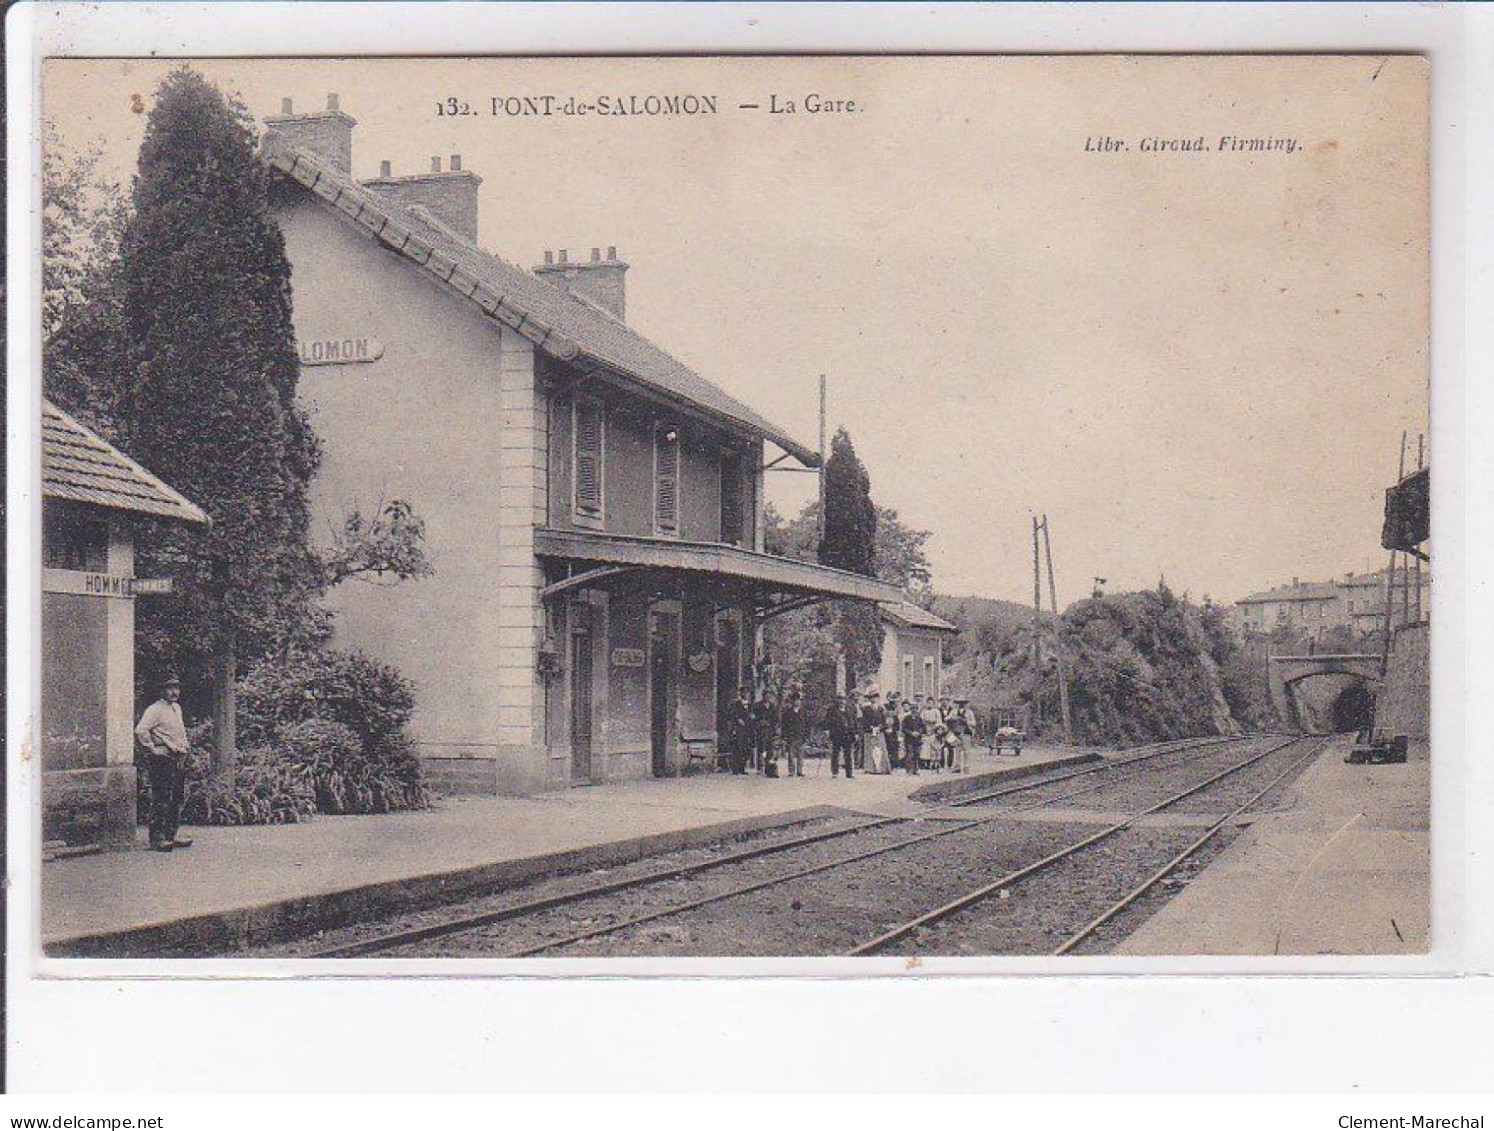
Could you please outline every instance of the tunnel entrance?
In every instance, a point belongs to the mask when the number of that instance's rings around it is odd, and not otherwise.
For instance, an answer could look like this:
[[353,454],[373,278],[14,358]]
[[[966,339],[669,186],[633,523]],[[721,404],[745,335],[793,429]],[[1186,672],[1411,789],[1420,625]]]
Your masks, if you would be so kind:
[[1335,733],[1357,732],[1373,725],[1374,697],[1364,685],[1356,684],[1345,689],[1334,701],[1331,714],[1332,728]]

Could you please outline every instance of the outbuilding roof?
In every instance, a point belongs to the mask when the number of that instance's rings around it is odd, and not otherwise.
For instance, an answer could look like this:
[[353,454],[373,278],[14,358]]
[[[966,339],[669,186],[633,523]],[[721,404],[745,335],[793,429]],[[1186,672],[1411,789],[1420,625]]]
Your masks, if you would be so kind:
[[486,251],[418,209],[393,202],[361,184],[309,150],[291,147],[272,133],[267,135],[264,156],[269,165],[308,189],[312,194],[499,320],[560,360],[591,362],[650,391],[699,410],[721,422],[768,439],[807,466],[818,466],[819,454],[694,371],[618,319],[587,302]]
[[92,504],[106,508],[144,513],[190,523],[207,524],[210,518],[195,504],[62,410],[44,399],[42,429],[42,480],[44,496]]
[[902,627],[953,633],[958,631],[956,626],[933,613],[909,602],[902,601],[885,603],[880,606],[880,611],[885,618]]

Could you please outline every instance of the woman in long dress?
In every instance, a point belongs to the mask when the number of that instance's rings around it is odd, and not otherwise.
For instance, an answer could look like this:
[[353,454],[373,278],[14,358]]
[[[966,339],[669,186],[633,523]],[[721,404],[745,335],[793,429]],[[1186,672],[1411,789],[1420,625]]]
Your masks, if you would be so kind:
[[868,692],[868,706],[863,712],[863,740],[865,744],[865,767],[867,773],[882,775],[890,774],[891,770],[890,762],[883,737],[884,709],[879,702],[880,696],[877,691]]

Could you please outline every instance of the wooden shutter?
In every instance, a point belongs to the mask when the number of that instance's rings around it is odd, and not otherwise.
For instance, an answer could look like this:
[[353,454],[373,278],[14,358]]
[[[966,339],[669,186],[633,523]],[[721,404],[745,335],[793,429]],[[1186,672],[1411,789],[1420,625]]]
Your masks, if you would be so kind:
[[598,517],[602,509],[602,474],[603,416],[601,402],[582,400],[576,402],[574,447],[575,453],[575,509],[582,514]]
[[740,459],[734,455],[724,456],[721,463],[720,506],[721,541],[734,546],[742,543],[743,489]]
[[656,498],[656,526],[660,531],[674,533],[678,531],[679,493],[679,433],[677,427],[661,426],[655,432],[656,470],[655,478]]

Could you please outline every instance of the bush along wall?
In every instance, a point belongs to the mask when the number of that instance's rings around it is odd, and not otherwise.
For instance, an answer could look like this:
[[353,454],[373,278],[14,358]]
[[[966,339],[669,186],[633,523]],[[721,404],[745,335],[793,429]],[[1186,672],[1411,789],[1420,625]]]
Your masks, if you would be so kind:
[[[183,818],[188,825],[237,825],[294,823],[318,814],[386,813],[427,808],[430,800],[407,728],[414,705],[414,686],[395,669],[357,652],[326,649],[298,653],[259,664],[238,682],[239,758],[232,786],[213,778],[210,770],[211,724],[191,728],[193,755],[188,769]],[[144,769],[138,776],[140,821],[148,820],[151,787]]]

